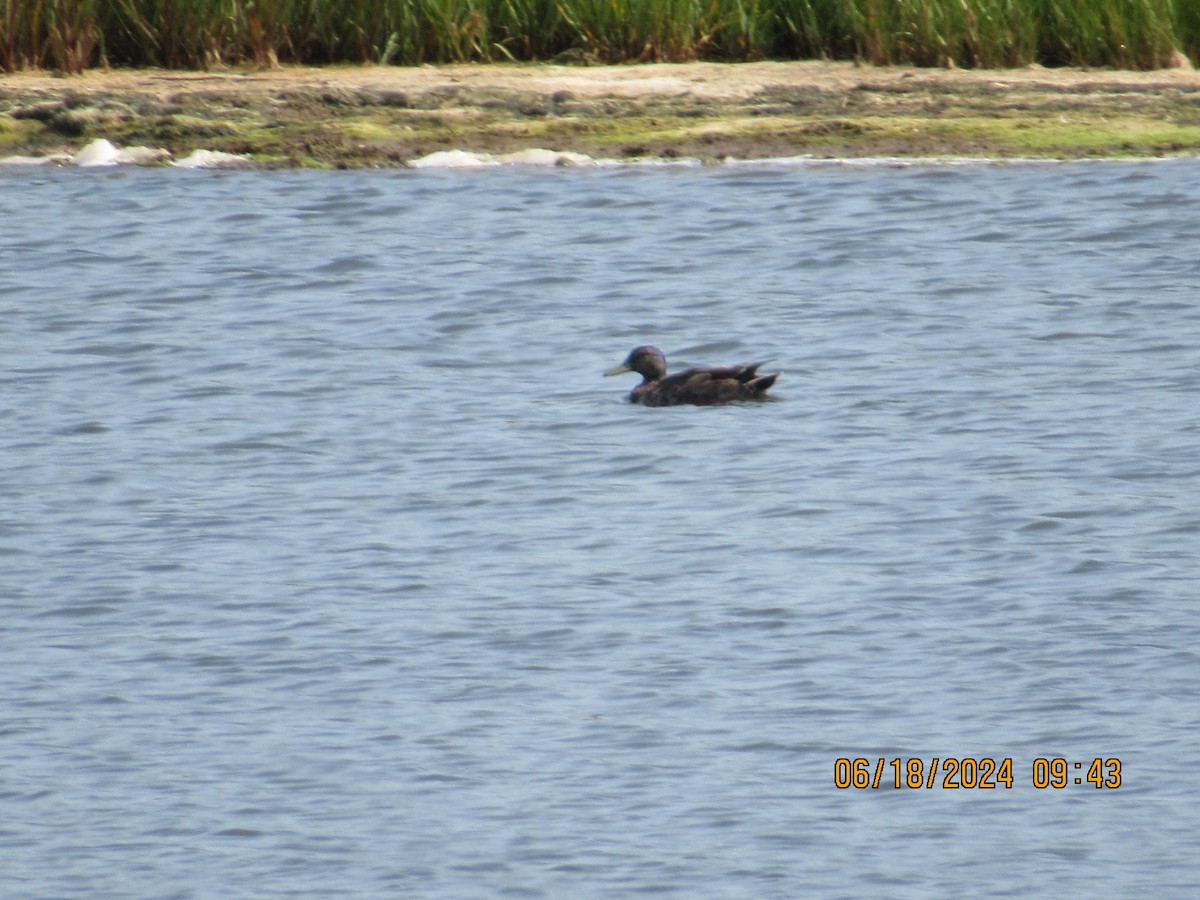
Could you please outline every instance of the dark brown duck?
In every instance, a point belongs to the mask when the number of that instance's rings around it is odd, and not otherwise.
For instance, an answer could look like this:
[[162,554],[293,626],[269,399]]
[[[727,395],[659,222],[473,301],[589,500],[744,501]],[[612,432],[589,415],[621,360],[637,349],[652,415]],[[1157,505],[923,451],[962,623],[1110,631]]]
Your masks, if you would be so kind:
[[781,373],[757,374],[760,363],[723,367],[694,368],[668,376],[665,357],[661,351],[651,345],[634,348],[623,363],[605,372],[606,377],[632,371],[643,376],[643,381],[630,393],[630,401],[648,406],[692,405],[715,405],[738,401],[766,399],[766,392],[774,383]]

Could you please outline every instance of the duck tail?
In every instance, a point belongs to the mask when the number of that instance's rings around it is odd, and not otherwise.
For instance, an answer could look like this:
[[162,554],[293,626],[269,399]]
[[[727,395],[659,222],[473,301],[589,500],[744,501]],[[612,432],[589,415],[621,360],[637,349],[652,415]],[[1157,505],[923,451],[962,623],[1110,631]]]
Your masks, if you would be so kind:
[[759,362],[754,363],[741,364],[724,371],[741,383],[748,384],[758,377],[757,369],[765,363]]
[[776,380],[782,373],[778,372],[761,375],[756,377],[746,383],[746,387],[751,391],[755,393],[763,393],[773,386]]

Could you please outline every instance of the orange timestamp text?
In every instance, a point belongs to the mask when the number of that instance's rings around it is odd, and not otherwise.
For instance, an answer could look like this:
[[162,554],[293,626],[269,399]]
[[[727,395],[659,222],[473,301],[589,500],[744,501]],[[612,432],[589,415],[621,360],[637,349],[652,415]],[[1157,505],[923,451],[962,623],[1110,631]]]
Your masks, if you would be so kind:
[[[1015,782],[1013,758],[974,757],[886,758],[880,757],[875,759],[840,757],[834,763],[834,786],[840,789],[874,789],[890,787],[897,789],[977,789],[982,790],[1013,789]],[[1075,761],[1059,757],[1037,757],[1030,764],[1030,782],[1035,789],[1061,789],[1073,785],[1090,785],[1097,789],[1118,789],[1122,783],[1122,762],[1116,757],[1095,757],[1089,760]]]

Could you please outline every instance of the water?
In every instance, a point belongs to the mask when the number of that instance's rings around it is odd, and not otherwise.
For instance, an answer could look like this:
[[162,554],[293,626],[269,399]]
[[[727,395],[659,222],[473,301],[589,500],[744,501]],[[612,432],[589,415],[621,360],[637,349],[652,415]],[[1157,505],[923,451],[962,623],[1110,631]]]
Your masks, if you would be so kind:
[[[14,172],[0,182],[0,840],[5,897],[450,896],[1193,896],[1196,888],[1200,627],[1196,626],[1200,383],[1200,161],[1052,165],[352,173]],[[634,381],[599,374],[648,341],[677,366],[768,359],[784,371],[774,404],[646,410],[623,402]],[[837,789],[836,759],[895,759],[1012,758],[1012,789]],[[1036,758],[1120,762],[1120,788],[1035,788]]]

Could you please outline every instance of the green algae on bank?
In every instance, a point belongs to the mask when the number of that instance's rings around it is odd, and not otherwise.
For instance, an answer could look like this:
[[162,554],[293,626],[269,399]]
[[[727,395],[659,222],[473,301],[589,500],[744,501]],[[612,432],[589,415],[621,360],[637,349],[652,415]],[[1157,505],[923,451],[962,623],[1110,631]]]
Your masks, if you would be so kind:
[[165,147],[178,159],[198,148],[245,155],[263,164],[345,167],[401,166],[430,152],[453,149],[503,154],[538,147],[602,157],[690,157],[707,160],[808,155],[823,157],[1112,157],[1200,154],[1200,74],[1177,70],[1149,73],[1041,69],[965,71],[859,67],[836,63],[693,64],[583,68],[557,66],[347,67],[184,73],[113,71],[69,79],[29,74],[0,76],[0,152],[19,154],[70,152],[103,137],[117,144]]

